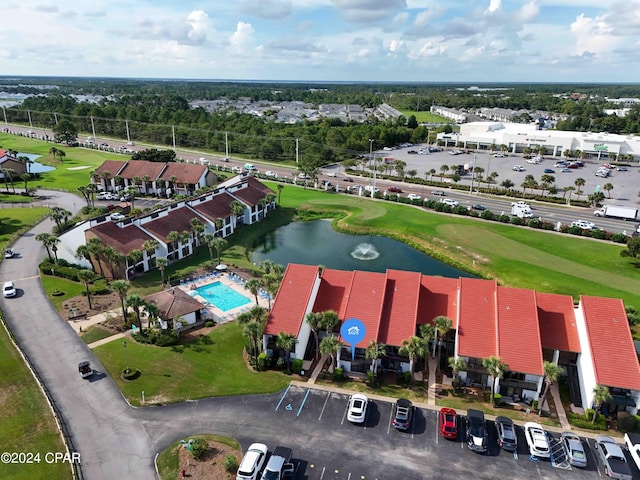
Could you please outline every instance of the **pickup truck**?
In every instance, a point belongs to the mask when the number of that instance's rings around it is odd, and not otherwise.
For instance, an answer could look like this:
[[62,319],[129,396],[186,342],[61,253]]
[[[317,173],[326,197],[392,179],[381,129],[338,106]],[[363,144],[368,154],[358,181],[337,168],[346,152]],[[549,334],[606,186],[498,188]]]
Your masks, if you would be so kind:
[[626,445],[631,455],[635,462],[637,467],[640,469],[640,434],[632,433],[626,433],[624,437]]
[[290,461],[292,455],[292,451],[289,447],[277,446],[274,450],[262,474],[261,480],[274,480],[293,479],[295,474],[295,467]]
[[604,468],[604,472],[608,477],[620,480],[631,480],[633,479],[631,470],[627,462],[622,448],[617,444],[613,438],[603,435],[598,435],[595,440],[595,449],[600,460]]

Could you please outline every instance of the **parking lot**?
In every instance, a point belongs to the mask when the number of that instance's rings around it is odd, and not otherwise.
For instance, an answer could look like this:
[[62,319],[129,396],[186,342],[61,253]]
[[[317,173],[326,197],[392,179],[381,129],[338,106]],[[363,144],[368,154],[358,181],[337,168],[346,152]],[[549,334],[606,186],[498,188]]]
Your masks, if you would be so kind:
[[[507,179],[514,183],[514,188],[518,190],[526,175],[532,175],[539,183],[545,169],[554,169],[555,185],[562,196],[562,187],[574,186],[576,178],[583,178],[586,182],[582,189],[584,193],[580,198],[584,199],[595,191],[598,186],[602,187],[607,183],[611,183],[614,187],[611,191],[611,200],[608,199],[609,193],[603,190],[608,203],[637,207],[638,184],[637,179],[638,167],[632,166],[626,171],[612,171],[610,177],[602,178],[595,175],[601,165],[609,161],[606,157],[600,160],[593,158],[584,160],[585,166],[577,169],[563,169],[554,167],[555,163],[564,160],[564,157],[552,157],[547,154],[539,164],[528,164],[522,154],[507,153],[504,157],[495,157],[496,152],[482,151],[450,155],[454,148],[446,148],[439,152],[432,152],[428,154],[409,154],[408,151],[418,151],[421,145],[377,152],[379,156],[390,157],[407,162],[406,171],[417,170],[417,177],[424,178],[431,169],[435,169],[434,179],[439,180],[442,166],[473,164],[475,159],[476,166],[484,169],[483,177],[492,172],[497,172],[498,176],[495,181],[497,185]],[[470,185],[471,175],[464,175],[458,183]],[[514,165],[521,165],[524,169],[518,172],[513,170]]]
[[[276,423],[290,432],[281,441],[293,438],[295,443],[285,445],[292,448],[296,467],[296,479],[419,479],[498,478],[502,477],[513,478],[567,479],[596,478],[602,475],[593,452],[593,441],[583,439],[588,459],[587,469],[572,468],[568,463],[557,433],[549,433],[553,456],[551,460],[531,459],[522,428],[517,427],[518,449],[513,453],[502,450],[498,447],[495,427],[493,421],[487,421],[489,447],[488,454],[480,455],[469,450],[464,440],[465,422],[463,417],[458,416],[459,432],[455,440],[442,439],[438,430],[438,411],[429,409],[416,408],[412,425],[406,432],[397,431],[392,425],[396,404],[378,400],[370,401],[363,425],[355,425],[347,421],[348,395],[302,387],[293,385],[283,392],[271,406],[271,414],[275,416]],[[276,447],[272,439],[268,444],[271,450]]]

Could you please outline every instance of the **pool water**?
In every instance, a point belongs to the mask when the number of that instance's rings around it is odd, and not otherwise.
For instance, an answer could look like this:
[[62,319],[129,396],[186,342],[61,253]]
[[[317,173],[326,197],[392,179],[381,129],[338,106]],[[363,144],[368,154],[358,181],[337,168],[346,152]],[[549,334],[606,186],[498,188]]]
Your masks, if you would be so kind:
[[204,298],[208,302],[224,312],[226,312],[247,304],[251,302],[251,300],[243,295],[230,288],[218,281],[211,284],[198,287],[196,289],[197,294]]

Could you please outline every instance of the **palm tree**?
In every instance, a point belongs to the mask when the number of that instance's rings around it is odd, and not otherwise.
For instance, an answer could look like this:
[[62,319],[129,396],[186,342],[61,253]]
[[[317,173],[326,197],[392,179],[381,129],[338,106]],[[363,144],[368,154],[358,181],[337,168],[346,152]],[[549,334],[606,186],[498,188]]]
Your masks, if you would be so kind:
[[212,243],[214,238],[215,238],[213,234],[208,233],[204,235],[204,243],[207,245],[210,256],[211,264],[213,264],[213,245]]
[[[419,327],[419,334],[424,344],[425,351],[428,351],[429,345],[434,339],[436,334],[434,325],[429,324],[421,324]],[[427,371],[427,354],[424,357],[424,367],[423,371]]]
[[196,248],[200,245],[200,239],[205,229],[205,225],[197,218],[195,217],[190,220],[190,224],[193,234]]
[[94,237],[89,239],[86,244],[88,248],[89,253],[95,258],[98,264],[101,277],[105,278],[105,276],[102,263],[101,258],[104,252],[104,246],[100,239]]
[[57,229],[58,233],[62,233],[62,224],[66,222],[72,214],[68,211],[61,207],[56,206],[52,208],[52,212],[48,215],[56,224]]
[[322,325],[322,314],[314,312],[310,312],[304,317],[307,323],[312,331],[314,335],[315,341],[315,353],[317,359],[320,353],[319,346],[319,330]]
[[[153,303],[145,303],[143,309],[147,316],[148,320],[148,328],[150,328],[153,321],[157,320],[159,315],[159,309],[157,305]],[[175,329],[175,325],[174,323],[174,327]]]
[[454,386],[456,388],[459,383],[458,375],[460,371],[463,371],[467,369],[467,363],[460,357],[449,357],[448,362],[449,366],[452,370]]
[[543,366],[545,387],[544,392],[538,403],[539,409],[539,414],[541,414],[546,397],[553,383],[557,381],[560,376],[562,370],[555,362],[544,361]]
[[280,184],[277,185],[278,195],[277,193],[278,202],[279,206],[281,203],[281,195],[283,188],[284,190],[284,185]]
[[611,197],[611,193],[610,193],[614,188],[613,184],[609,182],[603,186],[603,189],[607,191],[609,200]]
[[442,181],[444,174],[449,170],[449,166],[445,165],[442,165],[440,168],[441,175],[440,173],[441,181]]
[[[445,316],[438,316],[433,320],[434,324],[435,331],[436,337],[436,342],[438,345],[438,359],[436,369],[440,368],[439,367],[441,351],[441,338],[445,336],[451,329],[452,325],[452,320]],[[434,355],[435,353],[435,343],[434,345]]]
[[413,377],[414,365],[417,359],[425,356],[425,352],[424,343],[422,339],[416,336],[413,336],[408,339],[402,340],[402,345],[399,349],[399,354],[408,356],[410,363],[410,368],[409,370],[411,375],[410,382],[413,383]]
[[334,357],[343,345],[335,335],[326,335],[320,343],[320,352],[323,354],[329,354],[331,361],[330,368],[330,372],[333,372],[334,366]]
[[145,196],[148,195],[148,185],[151,179],[152,178],[148,175],[144,175],[142,178],[144,183],[144,190]]
[[24,187],[26,193],[28,190],[28,181],[29,181],[31,177],[30,174],[26,173],[24,173],[20,175],[20,179],[24,182]]
[[214,225],[215,229],[214,233],[217,237],[219,233],[220,238],[221,237],[223,236],[221,232],[225,222],[222,218],[216,218],[214,221]]
[[592,420],[592,423],[595,423],[597,416],[598,412],[601,408],[603,403],[604,403],[611,398],[611,394],[608,387],[601,385],[596,385],[593,389],[593,393],[594,395],[593,400],[594,408],[594,412]]
[[161,286],[164,286],[165,280],[165,269],[168,263],[168,261],[166,257],[160,257],[156,259],[156,266],[161,273]]
[[232,218],[234,231],[237,227],[238,219],[241,215],[243,215],[245,210],[245,206],[243,203],[234,200],[229,205],[233,216]]
[[431,168],[428,173],[429,173],[430,178],[428,179],[431,180],[432,180],[434,174],[436,174],[436,170],[433,168]]
[[88,246],[85,244],[79,246],[76,250],[75,257],[79,260],[86,260],[90,262],[90,263],[93,270],[93,264],[91,261],[91,253]]
[[508,365],[503,362],[501,358],[493,355],[489,357],[482,360],[482,364],[492,378],[492,382],[493,384],[491,393],[492,399],[492,403],[495,407],[495,392],[496,386],[498,379],[502,379],[504,375],[508,369]]
[[322,319],[321,323],[322,327],[326,330],[328,334],[332,334],[334,328],[335,328],[340,324],[340,320],[337,313],[331,309],[326,311],[322,312]]
[[576,194],[578,197],[583,193],[581,189],[586,183],[585,179],[581,178],[577,178],[574,182],[574,185],[577,187]]
[[508,179],[503,180],[500,185],[507,190],[508,190],[514,186],[515,184],[510,180]]
[[149,239],[151,240],[147,240],[142,244],[142,248],[147,254],[150,257],[154,254],[159,246],[160,245],[158,241],[154,239]]
[[243,334],[251,340],[252,347],[251,357],[255,363],[259,350],[259,338],[261,337],[264,326],[264,322],[249,321],[243,324]]
[[127,322],[127,316],[125,299],[126,299],[128,292],[131,287],[131,283],[126,280],[114,280],[110,286],[112,291],[116,292],[120,298],[123,317],[123,320],[126,325]]
[[259,305],[258,298],[258,293],[261,287],[261,283],[259,279],[256,278],[248,280],[245,284],[245,288],[247,288],[255,298],[256,305]]
[[299,342],[295,335],[284,332],[279,332],[276,342],[277,346],[285,350],[286,364],[287,371],[289,370],[290,360],[290,353],[295,347],[295,345]]
[[48,257],[50,262],[54,262],[51,254],[51,247],[56,243],[60,240],[54,235],[49,233],[44,232],[35,236],[36,240],[42,242],[46,249]]
[[88,306],[90,310],[92,309],[91,298],[89,287],[89,284],[95,280],[95,275],[92,271],[83,269],[78,271],[77,276],[80,281],[85,285],[85,289],[88,302]]
[[170,244],[173,248],[169,254],[169,259],[173,261],[179,259],[178,247],[178,243],[180,240],[180,233],[176,231],[172,231],[167,234],[167,239]]
[[378,359],[382,356],[386,356],[386,345],[383,343],[378,343],[374,340],[370,340],[370,342],[365,351],[365,357],[372,361],[371,366],[371,372],[373,373],[374,379],[377,375],[377,371],[376,364]]
[[221,250],[226,247],[227,243],[228,244],[227,240],[221,237],[214,237],[211,242],[211,246],[216,249],[218,261],[218,265],[222,264],[221,263]]
[[146,303],[143,298],[139,295],[135,294],[131,294],[126,297],[126,304],[131,307],[134,311],[136,315],[137,323],[140,333],[142,333],[141,312],[142,308],[146,305]]

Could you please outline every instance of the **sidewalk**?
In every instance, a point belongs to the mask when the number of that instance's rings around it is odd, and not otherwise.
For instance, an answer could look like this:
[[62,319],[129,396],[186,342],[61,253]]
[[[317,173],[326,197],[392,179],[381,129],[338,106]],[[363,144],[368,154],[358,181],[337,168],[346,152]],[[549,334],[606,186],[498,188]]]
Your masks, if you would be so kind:
[[[113,310],[104,312],[88,317],[84,320],[69,320],[67,323],[79,334],[82,332],[86,332],[90,327],[106,320],[109,315],[116,315],[120,313],[120,309],[115,309]],[[92,349],[98,346],[126,337],[127,333],[118,333],[92,343],[87,345]]]

